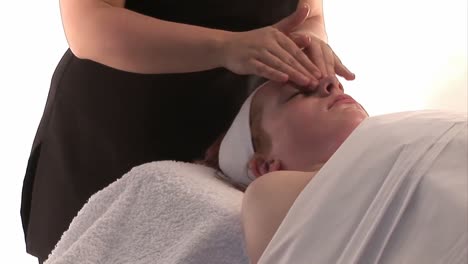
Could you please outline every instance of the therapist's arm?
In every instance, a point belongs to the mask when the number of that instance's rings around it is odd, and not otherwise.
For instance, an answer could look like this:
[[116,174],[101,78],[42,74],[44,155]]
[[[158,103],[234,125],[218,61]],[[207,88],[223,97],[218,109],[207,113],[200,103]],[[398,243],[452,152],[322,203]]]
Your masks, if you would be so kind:
[[303,35],[308,35],[315,39],[321,40],[321,44],[317,45],[317,42],[313,41],[311,46],[305,48],[304,51],[311,60],[320,70],[323,77],[333,77],[332,84],[339,87],[339,82],[336,76],[336,74],[348,80],[354,80],[355,76],[341,61],[328,44],[328,38],[325,27],[323,8],[323,4],[322,0],[299,0],[298,7],[305,4],[309,5],[311,9],[305,22],[293,31],[294,35],[296,33]]
[[298,7],[305,4],[309,5],[311,9],[307,19],[300,27],[300,28],[294,32],[302,33],[311,33],[318,37],[326,43],[328,43],[328,38],[325,27],[323,9],[323,0],[298,0]]
[[143,15],[124,8],[126,0],[60,0],[60,9],[64,31],[71,51],[79,58],[92,60],[114,68],[131,72],[146,73],[167,73],[199,71],[219,67],[219,54],[213,51],[218,51],[221,40],[227,32],[219,30],[184,24],[170,22]]
[[242,206],[242,221],[247,251],[250,260],[252,264],[256,264],[258,261],[292,205],[300,193],[314,175],[309,172],[277,171],[262,176],[255,180],[247,189],[244,195]]

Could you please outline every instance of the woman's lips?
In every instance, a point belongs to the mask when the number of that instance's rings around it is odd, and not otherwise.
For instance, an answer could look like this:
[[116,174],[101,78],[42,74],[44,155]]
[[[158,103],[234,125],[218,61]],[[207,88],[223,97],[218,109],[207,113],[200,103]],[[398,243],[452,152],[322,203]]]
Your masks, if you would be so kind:
[[351,99],[341,99],[343,100],[339,100],[335,102],[332,106],[333,107],[340,104],[352,104],[356,103],[355,100]]
[[355,104],[357,103],[351,96],[347,95],[340,95],[336,97],[335,97],[330,105],[329,104],[329,109],[337,105],[342,104]]

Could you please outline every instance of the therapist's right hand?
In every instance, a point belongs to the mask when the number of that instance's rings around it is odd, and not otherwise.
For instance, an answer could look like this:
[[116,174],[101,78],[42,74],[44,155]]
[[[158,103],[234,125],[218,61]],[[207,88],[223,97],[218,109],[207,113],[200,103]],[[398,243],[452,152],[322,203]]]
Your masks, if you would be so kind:
[[317,85],[321,74],[320,70],[311,61],[302,49],[310,44],[310,38],[302,35],[289,35],[293,30],[304,22],[308,16],[309,10],[309,6],[303,6],[302,8],[298,8],[294,13],[271,26],[244,32],[234,32],[230,33],[224,43],[222,55],[223,66],[236,74],[246,74],[257,75],[278,82],[293,82],[300,86]]

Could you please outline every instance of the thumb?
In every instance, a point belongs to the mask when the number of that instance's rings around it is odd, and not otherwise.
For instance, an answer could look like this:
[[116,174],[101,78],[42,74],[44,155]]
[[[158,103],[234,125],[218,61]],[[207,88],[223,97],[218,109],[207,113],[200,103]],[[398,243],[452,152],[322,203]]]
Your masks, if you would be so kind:
[[311,42],[311,38],[305,35],[298,34],[293,33],[289,35],[291,39],[300,49],[308,48]]
[[298,8],[290,15],[284,18],[280,21],[273,25],[273,27],[284,33],[287,33],[293,30],[304,22],[307,18],[309,14],[310,10],[310,9],[309,5],[305,4]]

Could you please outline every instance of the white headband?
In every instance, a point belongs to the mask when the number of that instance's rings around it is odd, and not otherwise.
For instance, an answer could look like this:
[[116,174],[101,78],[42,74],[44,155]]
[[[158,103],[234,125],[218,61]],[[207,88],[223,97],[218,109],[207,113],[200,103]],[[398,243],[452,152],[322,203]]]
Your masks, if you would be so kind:
[[246,186],[250,184],[255,178],[255,177],[248,167],[248,163],[254,153],[254,150],[251,136],[250,119],[250,111],[252,99],[258,90],[266,84],[266,82],[255,89],[245,101],[230,127],[226,133],[221,143],[219,153],[219,166],[223,173],[233,181],[238,184]]

